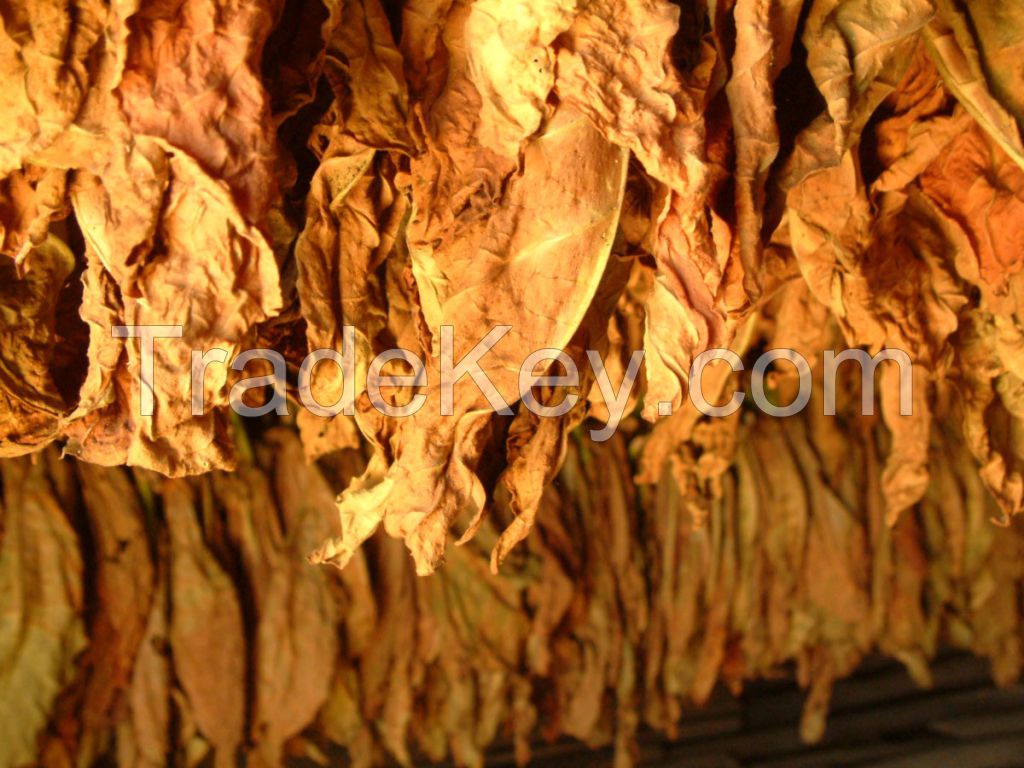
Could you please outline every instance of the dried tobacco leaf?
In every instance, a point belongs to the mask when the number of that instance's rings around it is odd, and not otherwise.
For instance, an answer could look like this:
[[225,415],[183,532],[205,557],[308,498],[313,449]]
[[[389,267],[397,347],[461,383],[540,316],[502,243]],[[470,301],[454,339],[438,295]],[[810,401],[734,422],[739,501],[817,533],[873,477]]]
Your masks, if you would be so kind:
[[[153,143],[152,183],[167,190],[152,199],[160,217],[143,236],[158,244],[144,262],[123,261],[122,269],[112,267],[138,247],[131,231],[110,225],[107,215],[119,203],[97,180],[79,185],[73,193],[77,215],[90,230],[90,260],[97,259],[105,269],[90,271],[85,293],[112,291],[119,299],[113,319],[107,305],[94,317],[86,317],[91,327],[91,358],[100,361],[99,381],[88,379],[85,386],[99,391],[90,395],[106,407],[91,412],[80,406],[81,419],[69,425],[70,453],[104,465],[126,463],[144,466],[173,476],[232,465],[222,416],[208,410],[216,403],[227,403],[227,367],[213,364],[206,372],[203,392],[207,410],[202,418],[192,414],[191,350],[241,350],[252,326],[280,309],[276,262],[262,234],[245,222],[226,190],[211,179],[186,155],[167,154]],[[153,418],[143,416],[139,342],[110,339],[113,324],[181,326],[181,338],[154,342]],[[177,291],[168,294],[166,285],[177,285]],[[112,277],[118,287],[106,287]]]
[[283,529],[274,530],[275,510],[254,515],[254,524],[267,532],[261,537],[268,545],[260,577],[266,580],[257,608],[257,625],[255,633],[255,691],[253,735],[259,757],[268,767],[281,764],[283,744],[310,724],[326,700],[332,680],[326,672],[335,667],[338,650],[337,617],[328,582],[330,573],[308,567],[304,556],[331,531],[330,521],[321,512],[331,499],[331,491],[316,470],[306,464],[301,445],[292,432],[268,434],[268,444],[275,452],[277,498],[281,507]]
[[84,504],[89,513],[89,527],[95,550],[93,576],[96,593],[95,612],[89,627],[89,648],[82,661],[88,676],[81,705],[83,732],[80,749],[87,754],[102,751],[90,743],[102,732],[121,719],[124,697],[130,688],[133,670],[153,612],[153,591],[156,579],[146,520],[129,476],[125,471],[103,472],[97,466],[81,463],[78,467]]
[[0,592],[4,597],[0,621],[0,686],[5,693],[0,699],[0,763],[7,765],[29,764],[36,759],[36,740],[47,725],[51,709],[62,689],[72,679],[76,657],[87,645],[82,616],[83,602],[82,586],[83,562],[76,534],[52,492],[42,464],[31,465],[26,459],[2,462],[3,499],[3,537],[0,552]]
[[169,534],[169,576],[170,614],[168,636],[171,646],[174,673],[183,690],[191,716],[197,728],[214,749],[214,759],[217,766],[234,765],[245,735],[245,674],[246,642],[238,596],[231,580],[204,541],[192,490],[181,481],[168,480],[161,492]]
[[169,611],[166,541],[161,540],[150,609],[134,663],[131,679],[127,692],[129,722],[121,723],[117,731],[117,764],[141,768],[155,768],[166,764],[171,753],[171,664],[169,653],[168,615]]
[[19,455],[41,447],[57,435],[61,418],[73,405],[65,401],[55,379],[56,367],[54,348],[59,336],[57,325],[61,292],[74,270],[75,258],[65,244],[51,235],[40,245],[32,248],[20,265],[4,257],[0,261],[0,309],[5,320],[0,329],[0,425],[0,456]]
[[[506,403],[518,400],[517,362],[536,349],[565,347],[581,321],[607,259],[621,202],[626,168],[624,152],[607,144],[581,116],[562,109],[554,114],[542,133],[525,146],[522,173],[508,180],[507,203],[492,217],[472,217],[447,223],[415,211],[416,191],[409,245],[427,327],[479,328],[505,324],[513,326],[508,339],[491,351],[485,369]],[[405,537],[421,574],[434,570],[443,556],[448,529],[458,514],[473,514],[483,506],[483,490],[473,471],[481,449],[478,436],[488,421],[484,397],[471,381],[458,382],[452,417],[424,410],[402,422],[391,442],[396,461],[381,478],[366,479],[368,487],[350,490],[338,501],[343,537],[329,541],[313,555],[314,560],[343,566],[354,551],[382,521],[390,534]],[[513,316],[481,303],[491,291],[515,291],[526,285],[551,286]],[[472,345],[469,339],[455,337],[454,360],[463,358]],[[551,188],[541,208],[531,192],[537,185]],[[437,363],[432,360],[428,381],[438,382]],[[493,255],[487,262],[477,263],[477,248]],[[556,221],[569,235],[552,235]],[[567,285],[563,274],[579,276]],[[571,180],[563,171],[573,168]]]

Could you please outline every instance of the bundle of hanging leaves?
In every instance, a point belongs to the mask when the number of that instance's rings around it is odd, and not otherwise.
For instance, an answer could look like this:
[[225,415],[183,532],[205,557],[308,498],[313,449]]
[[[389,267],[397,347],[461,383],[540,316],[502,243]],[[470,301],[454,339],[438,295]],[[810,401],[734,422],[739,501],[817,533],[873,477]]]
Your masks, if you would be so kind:
[[930,686],[929,661],[950,645],[988,658],[997,683],[1015,683],[1022,666],[1021,598],[1024,591],[1024,528],[991,526],[996,509],[962,445],[941,427],[933,431],[933,479],[921,501],[888,526],[879,472],[888,432],[881,421],[809,416],[783,420],[737,417],[722,431],[697,429],[702,459],[679,457],[665,466],[657,484],[635,484],[633,455],[652,439],[631,423],[604,444],[573,435],[560,473],[539,499],[536,529],[494,575],[489,568],[490,551],[514,516],[512,493],[497,490],[492,513],[466,546],[452,548],[443,569],[422,579],[397,539],[376,535],[341,570],[309,566],[303,557],[332,527],[323,510],[364,468],[371,451],[347,449],[310,464],[294,429],[278,426],[241,445],[238,470],[182,479],[59,459],[55,451],[3,462],[0,663],[0,765],[15,765],[236,766],[310,765],[421,764],[448,759],[465,766],[482,766],[488,748],[511,751],[522,765],[539,742],[570,736],[592,746],[613,746],[617,766],[633,765],[639,728],[655,729],[671,738],[718,685],[738,694],[747,680],[793,674],[807,693],[799,735],[811,742],[824,735],[832,682],[851,673],[866,655],[880,653],[901,661],[917,684]]
[[[671,734],[688,704],[705,701],[718,680],[735,690],[792,662],[809,694],[801,733],[820,737],[831,685],[871,650],[897,657],[923,685],[936,648],[947,643],[990,657],[997,682],[1013,682],[1022,664],[1020,513],[1024,500],[1024,325],[1017,302],[1024,286],[1024,11],[1015,0],[244,0],[25,0],[0,4],[0,448],[3,461],[0,562],[0,765],[179,764],[281,763],[284,753],[325,761],[342,746],[356,765],[418,757],[476,765],[490,742],[510,738],[521,761],[538,735],[613,744],[624,766],[641,723]],[[792,348],[813,362],[814,396],[802,415],[780,419],[746,408],[725,419],[702,416],[690,402],[689,367],[699,353],[724,346],[750,360],[763,349]],[[221,348],[229,358],[252,347],[271,347],[286,356],[291,413],[276,431],[229,417],[233,385],[265,368],[211,364],[196,394],[191,353]],[[878,367],[878,401],[863,409],[859,372],[841,368],[838,416],[822,416],[825,349],[904,350],[913,362],[912,415],[901,415],[901,372],[890,362]],[[364,389],[372,359],[398,346],[426,361],[428,405],[407,418],[382,415]],[[518,369],[532,351],[560,350],[579,367],[575,405],[557,418],[539,417],[521,402]],[[456,360],[498,324],[513,328],[479,364],[514,413],[500,415],[471,377],[457,382],[451,416],[438,409],[441,326],[454,327]],[[316,416],[296,403],[297,370],[313,348],[351,354],[356,375],[345,383],[336,365],[316,366],[309,390],[323,404],[354,383],[354,415]],[[619,431],[602,443],[587,434],[613,417],[586,352],[599,352],[616,387],[639,349],[644,358]],[[181,326],[181,336],[157,341],[152,387],[142,386],[143,344],[111,333],[121,325]],[[748,373],[709,367],[701,391],[713,402],[750,387]],[[798,389],[792,366],[768,375],[772,399],[790,403]],[[564,387],[533,390],[542,404],[562,402]],[[411,393],[387,390],[392,405]]]

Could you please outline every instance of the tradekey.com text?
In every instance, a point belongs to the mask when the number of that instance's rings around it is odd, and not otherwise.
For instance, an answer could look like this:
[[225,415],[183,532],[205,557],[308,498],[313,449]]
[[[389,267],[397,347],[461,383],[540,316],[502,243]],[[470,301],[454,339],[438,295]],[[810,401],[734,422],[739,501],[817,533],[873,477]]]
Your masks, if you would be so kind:
[[[510,402],[517,398],[533,413],[541,417],[559,417],[569,412],[580,399],[581,374],[573,358],[560,349],[542,348],[528,354],[513,374],[512,399],[503,395],[486,371],[487,358],[513,326],[496,325],[456,362],[454,327],[440,326],[438,359],[431,362],[436,381],[431,383],[424,360],[411,351],[395,347],[377,355],[366,366],[363,391],[374,408],[385,416],[398,418],[417,414],[429,401],[422,389],[436,395],[441,416],[455,416],[455,387],[461,383],[476,387],[496,414],[513,416]],[[240,379],[230,388],[229,405],[239,416],[260,417],[272,412],[287,416],[287,361],[274,349],[259,348],[243,351],[229,362],[226,349],[191,350],[191,414],[199,417],[205,413],[204,391],[208,367],[219,364],[239,373],[254,359],[268,362],[274,373]],[[302,407],[317,416],[355,415],[356,403],[356,330],[353,326],[343,326],[342,353],[330,348],[315,349],[304,358],[298,371],[297,395]],[[813,383],[810,363],[797,351],[778,347],[760,354],[751,369],[750,392],[754,405],[769,416],[784,417],[800,413],[810,402]],[[886,360],[899,366],[899,415],[912,416],[913,384],[912,360],[905,351],[885,348],[873,356],[863,349],[847,349],[838,354],[830,349],[823,352],[824,415],[836,415],[836,373],[841,363],[854,362],[860,366],[862,382],[861,415],[874,415],[875,368]],[[608,419],[602,427],[589,430],[591,439],[600,443],[610,438],[623,418],[644,357],[643,350],[633,351],[618,387],[612,381],[599,351],[585,350],[595,384],[606,406]],[[182,325],[126,325],[112,327],[112,337],[139,339],[140,385],[140,415],[154,416],[156,384],[154,359],[157,341],[183,337]],[[734,414],[743,404],[747,393],[736,390],[725,404],[713,405],[706,400],[701,384],[705,367],[720,359],[738,373],[746,368],[736,351],[717,347],[695,356],[689,371],[688,390],[691,403],[703,415],[720,418]],[[800,377],[797,396],[787,405],[772,403],[764,383],[769,368],[775,361],[788,362]],[[320,364],[337,366],[342,376],[342,393],[328,405],[315,399],[311,386],[314,369]],[[533,391],[539,387],[567,390],[556,405],[541,404]],[[242,398],[248,391],[269,388],[267,399],[260,405],[248,405]],[[389,401],[383,394],[405,389],[414,391],[401,406]],[[491,371],[508,379],[511,368],[503,361]],[[659,416],[672,415],[672,402],[657,403]],[[562,370],[557,376],[551,373],[556,362]],[[406,372],[398,375],[393,372],[399,367]],[[392,375],[383,375],[390,364]]]

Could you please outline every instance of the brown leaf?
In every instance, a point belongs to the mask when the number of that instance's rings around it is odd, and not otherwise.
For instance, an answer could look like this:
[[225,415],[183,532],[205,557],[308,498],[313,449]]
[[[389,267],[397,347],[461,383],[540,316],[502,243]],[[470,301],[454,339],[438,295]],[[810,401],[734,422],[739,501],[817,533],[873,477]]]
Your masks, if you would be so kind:
[[246,642],[239,599],[233,583],[204,541],[191,488],[183,481],[168,480],[161,492],[170,538],[170,612],[169,633],[174,673],[183,690],[192,716],[198,729],[213,747],[215,764],[224,767],[235,764],[237,751],[244,739],[245,717]]
[[3,518],[4,532],[0,554],[0,593],[6,595],[0,625],[0,684],[5,692],[0,701],[0,761],[11,766],[32,763],[36,757],[36,739],[47,726],[49,715],[63,686],[72,680],[76,657],[86,646],[83,620],[82,563],[78,539],[49,487],[41,463],[33,466],[27,460],[3,461]]

